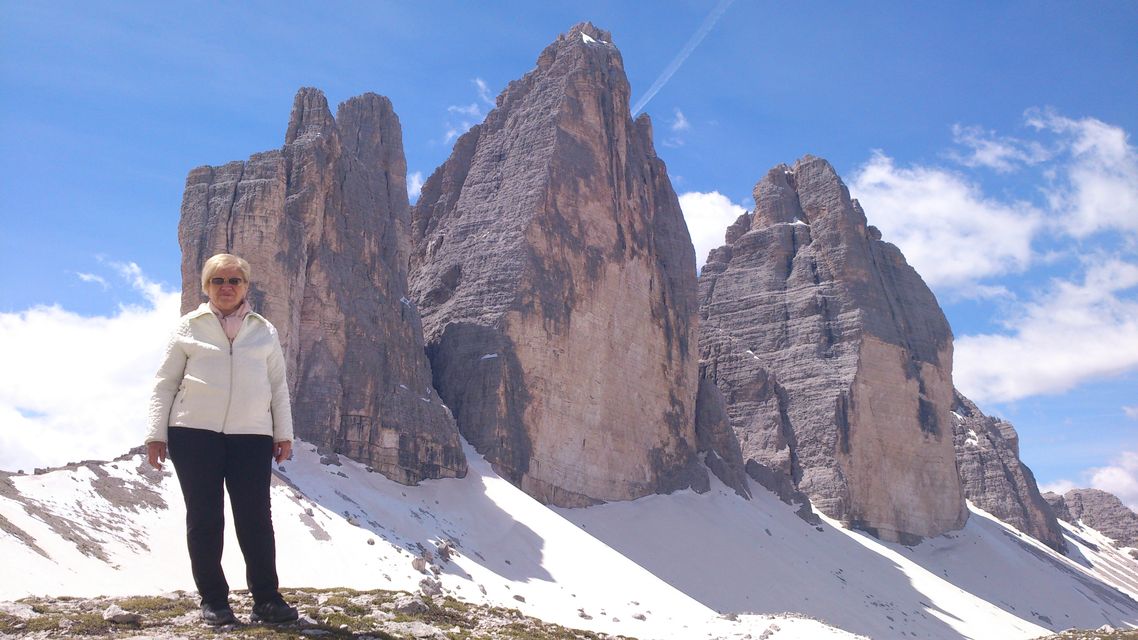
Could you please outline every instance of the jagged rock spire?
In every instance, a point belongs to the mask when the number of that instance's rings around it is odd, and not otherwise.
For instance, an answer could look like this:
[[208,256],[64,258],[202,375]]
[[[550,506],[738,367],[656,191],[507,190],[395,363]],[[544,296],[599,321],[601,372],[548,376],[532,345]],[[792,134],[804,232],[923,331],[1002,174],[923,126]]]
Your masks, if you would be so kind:
[[232,252],[249,260],[253,269],[252,305],[278,326],[287,354],[297,436],[367,463],[394,480],[410,484],[424,478],[465,475],[466,464],[452,416],[433,391],[429,364],[423,352],[420,318],[407,294],[407,259],[409,252],[409,211],[401,129],[389,99],[370,93],[345,101],[334,119],[323,94],[315,88],[302,88],[295,97],[283,149],[253,155],[248,161],[194,169],[187,180],[178,235],[183,253],[183,311],[196,306],[201,301],[199,270],[205,259],[218,252]]
[[953,398],[951,378],[952,334],[935,298],[896,248],[882,240],[828,162],[807,155],[792,166],[776,166],[754,187],[755,210],[740,217],[726,232],[727,245],[712,251],[700,277],[700,348],[704,374],[725,394],[730,423],[738,435],[749,475],[785,496],[790,485],[805,493],[823,513],[891,540],[912,541],[962,527],[967,515],[953,451],[949,412]]
[[695,253],[663,162],[654,154],[649,118],[630,119],[628,85],[620,54],[608,33],[584,22],[562,35],[539,55],[535,69],[506,87],[486,120],[459,138],[449,159],[428,179],[413,213],[412,291],[420,305],[437,388],[454,411],[462,433],[509,479],[544,502],[571,507],[690,487],[707,488],[706,469],[698,463],[694,416],[697,388]]

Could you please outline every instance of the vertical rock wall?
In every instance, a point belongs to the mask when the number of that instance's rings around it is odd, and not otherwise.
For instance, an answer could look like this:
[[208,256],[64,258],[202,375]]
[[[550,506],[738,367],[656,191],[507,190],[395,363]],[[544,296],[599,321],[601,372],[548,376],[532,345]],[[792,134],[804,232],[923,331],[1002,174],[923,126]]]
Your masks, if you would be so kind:
[[1032,472],[1019,459],[1018,435],[1011,423],[984,415],[973,403],[957,391],[955,395],[952,416],[956,456],[966,498],[977,506],[1062,553],[1067,546],[1053,511],[1041,495]]
[[706,488],[707,472],[697,461],[694,413],[697,389],[695,254],[663,163],[655,155],[648,118],[631,119],[622,60],[608,33],[582,23],[542,51],[534,70],[508,86],[485,121],[459,139],[451,156],[427,181],[413,213],[414,243],[411,288],[421,310],[437,388],[454,412],[463,435],[506,477],[543,502],[576,507],[687,487]]
[[739,438],[748,473],[755,479],[785,494],[787,481],[809,496],[820,511],[889,540],[912,541],[961,527],[967,517],[952,445],[951,331],[934,297],[893,244],[885,244],[827,161],[807,156],[793,165],[773,168],[754,188],[756,207],[728,229],[725,246],[712,251],[700,277],[700,351],[706,376],[725,394],[730,422]]
[[194,169],[187,179],[178,234],[182,251],[183,311],[197,306],[202,299],[199,274],[203,261],[215,253],[230,252],[246,258],[253,266],[252,304],[278,328],[286,351],[297,436],[365,462],[395,481],[413,483],[423,478],[464,476],[466,467],[453,417],[433,391],[429,364],[424,354],[420,318],[407,293],[407,266],[410,248],[406,171],[399,121],[386,98],[370,93],[345,101],[334,119],[321,92],[305,87],[296,94],[283,149],[252,155],[248,161]]

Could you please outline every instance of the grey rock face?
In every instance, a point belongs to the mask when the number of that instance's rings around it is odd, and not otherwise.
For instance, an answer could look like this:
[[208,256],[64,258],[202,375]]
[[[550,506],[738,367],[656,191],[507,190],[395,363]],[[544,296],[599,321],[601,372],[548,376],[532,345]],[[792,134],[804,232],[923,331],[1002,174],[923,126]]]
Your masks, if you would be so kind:
[[427,181],[413,212],[412,292],[419,304],[437,389],[454,412],[462,433],[507,478],[543,502],[573,507],[707,484],[706,470],[697,462],[694,417],[697,386],[695,253],[663,163],[655,155],[648,118],[630,119],[629,90],[620,55],[608,33],[582,23],[541,52],[536,69],[508,85],[485,121],[458,139],[451,156]]
[[432,390],[430,367],[423,350],[421,320],[407,294],[407,263],[409,251],[409,207],[406,190],[406,168],[399,122],[387,98],[369,93],[344,102],[334,120],[321,91],[305,88],[297,92],[283,149],[252,155],[248,161],[194,168],[187,180],[178,235],[182,250],[183,310],[192,309],[202,300],[199,275],[202,262],[214,253],[227,252],[245,257],[253,267],[252,305],[278,327],[287,356],[297,436],[369,464],[392,480],[411,484],[425,478],[464,476],[466,466],[453,417]]
[[952,418],[956,458],[966,498],[977,506],[1062,553],[1067,547],[1053,510],[1040,493],[1032,472],[1019,460],[1018,435],[1010,423],[984,415],[973,403],[957,391],[955,395]]
[[1042,498],[1047,502],[1057,519],[1070,523],[1075,523],[1076,519],[1072,517],[1070,512],[1062,495],[1057,494],[1049,491],[1042,494]]
[[750,499],[742,455],[738,440],[731,428],[727,412],[726,402],[722,394],[712,382],[701,375],[699,381],[696,409],[695,425],[699,452],[704,455],[705,463],[718,478],[742,497]]
[[1138,515],[1123,504],[1119,498],[1108,492],[1096,489],[1074,489],[1063,494],[1061,500],[1066,509],[1065,520],[1072,523],[1082,522],[1109,537],[1121,546],[1138,548]]
[[749,474],[767,485],[793,487],[807,494],[821,512],[889,540],[911,541],[962,527],[967,515],[954,458],[949,412],[953,397],[951,378],[952,334],[935,298],[893,245],[884,243],[827,161],[807,156],[793,165],[773,168],[754,188],[755,210],[742,216],[727,230],[726,245],[712,251],[700,277],[700,355],[705,374],[725,395],[730,423],[738,436]]

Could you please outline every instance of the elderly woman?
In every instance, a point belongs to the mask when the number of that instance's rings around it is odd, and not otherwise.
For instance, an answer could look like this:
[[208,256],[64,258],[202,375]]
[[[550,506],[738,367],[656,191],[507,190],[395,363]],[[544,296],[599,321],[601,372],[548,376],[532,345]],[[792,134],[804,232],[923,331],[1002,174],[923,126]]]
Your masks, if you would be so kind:
[[224,525],[223,484],[228,490],[238,542],[246,564],[247,584],[254,600],[251,621],[277,623],[297,620],[297,610],[286,603],[279,592],[270,501],[271,463],[289,458],[293,439],[291,410],[282,350],[275,327],[266,319],[250,309],[247,299],[252,269],[243,258],[221,253],[207,260],[202,270],[202,289],[209,301],[181,318],[156,377],[150,405],[150,431],[146,439],[150,465],[160,469],[168,451],[175,468],[187,509],[187,539],[193,577],[201,599],[201,616],[204,622],[218,626],[237,622],[228,602],[229,588],[221,566]]

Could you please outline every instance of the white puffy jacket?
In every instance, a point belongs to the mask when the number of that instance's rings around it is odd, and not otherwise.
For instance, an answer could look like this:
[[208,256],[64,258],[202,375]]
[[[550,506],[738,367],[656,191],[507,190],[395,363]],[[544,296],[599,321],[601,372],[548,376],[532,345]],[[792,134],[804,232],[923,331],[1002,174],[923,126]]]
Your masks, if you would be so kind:
[[267,319],[253,312],[247,314],[235,339],[230,343],[219,320],[210,309],[208,303],[204,304],[182,317],[169,343],[164,361],[156,376],[149,408],[149,432],[145,442],[167,441],[167,426],[199,428],[221,433],[271,435],[276,442],[293,440],[292,418],[283,353],[276,329]]

